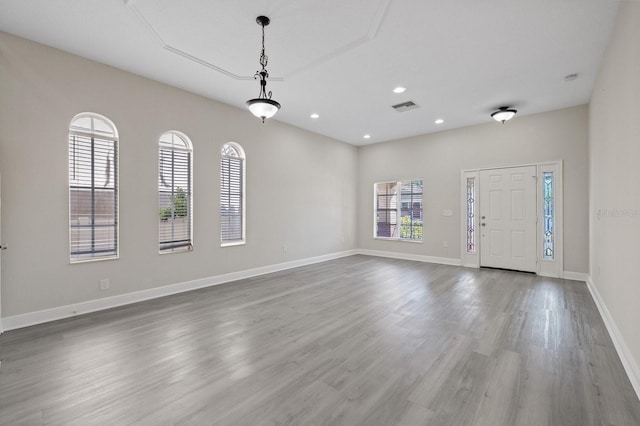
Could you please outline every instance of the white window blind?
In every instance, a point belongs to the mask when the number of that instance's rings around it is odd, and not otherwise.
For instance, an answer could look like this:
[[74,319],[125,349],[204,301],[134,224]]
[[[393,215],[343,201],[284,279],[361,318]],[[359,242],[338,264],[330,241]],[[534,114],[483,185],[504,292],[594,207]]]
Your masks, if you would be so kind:
[[223,146],[221,153],[220,203],[221,235],[221,240],[222,244],[229,243],[243,242],[245,238],[245,227],[244,190],[245,160],[243,151],[239,145],[228,143]]
[[192,145],[186,136],[180,133],[171,131],[162,135],[159,144],[159,174],[158,182],[159,204],[159,252],[170,252],[192,250]]
[[423,241],[423,183],[421,179],[407,181],[375,183],[374,187],[375,207],[375,224],[374,237],[418,241]]
[[379,183],[375,185],[376,207],[376,230],[375,237],[397,238],[399,236],[397,223],[398,209],[397,182],[389,182],[385,183]]
[[82,114],[75,117],[70,126],[69,141],[69,214],[70,258],[72,262],[76,261],[117,257],[118,251],[118,140],[115,127],[105,118],[94,114]]

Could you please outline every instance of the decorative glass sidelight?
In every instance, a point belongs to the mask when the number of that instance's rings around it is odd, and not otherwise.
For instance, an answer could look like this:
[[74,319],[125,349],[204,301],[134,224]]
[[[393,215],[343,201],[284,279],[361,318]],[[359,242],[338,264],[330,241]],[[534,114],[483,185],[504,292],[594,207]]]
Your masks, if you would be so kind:
[[554,178],[554,172],[543,172],[543,252],[543,258],[547,260],[554,260]]
[[467,253],[476,253],[475,230],[475,177],[467,178],[467,189],[466,193],[467,213],[467,238],[466,249]]

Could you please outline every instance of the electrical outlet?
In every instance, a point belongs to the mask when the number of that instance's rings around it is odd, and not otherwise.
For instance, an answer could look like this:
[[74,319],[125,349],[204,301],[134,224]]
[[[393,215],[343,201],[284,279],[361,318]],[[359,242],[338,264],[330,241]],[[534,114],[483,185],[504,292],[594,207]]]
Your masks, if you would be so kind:
[[448,248],[448,241],[444,240],[446,241],[443,241],[443,246],[444,248]]
[[99,289],[102,291],[107,290],[110,288],[110,284],[109,279],[101,279],[99,283]]

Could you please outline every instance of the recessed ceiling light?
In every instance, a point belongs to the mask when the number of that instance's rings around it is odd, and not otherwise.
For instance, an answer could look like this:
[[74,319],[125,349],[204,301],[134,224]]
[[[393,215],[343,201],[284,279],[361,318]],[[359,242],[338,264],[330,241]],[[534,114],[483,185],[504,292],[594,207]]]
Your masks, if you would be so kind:
[[316,113],[312,113],[310,116],[310,118],[315,119],[319,118],[319,114]]
[[435,119],[435,124],[440,124],[444,123],[444,120],[442,119],[437,119],[436,121]]
[[398,94],[406,91],[406,88],[401,86],[399,86],[395,88],[394,87],[393,92]]
[[365,139],[370,139],[371,137],[371,135],[367,134],[366,134],[362,137]]
[[578,74],[577,73],[573,73],[565,76],[564,79],[565,82],[570,82],[575,80],[578,78]]

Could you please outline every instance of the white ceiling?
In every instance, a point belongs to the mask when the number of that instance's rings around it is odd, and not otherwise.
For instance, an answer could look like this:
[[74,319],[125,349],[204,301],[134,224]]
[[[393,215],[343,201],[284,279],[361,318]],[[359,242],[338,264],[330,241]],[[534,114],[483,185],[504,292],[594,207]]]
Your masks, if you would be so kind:
[[[11,33],[242,108],[247,99],[257,97],[259,85],[252,77],[259,68],[260,28],[254,19],[263,13],[272,19],[266,30],[266,47],[271,77],[268,88],[283,106],[275,119],[356,145],[379,142],[491,121],[489,114],[501,105],[513,106],[525,115],[587,103],[612,29],[619,0],[270,0],[0,0],[0,30]],[[391,105],[412,100],[420,107],[400,114]],[[576,72],[579,76],[574,82],[565,82],[563,77]],[[398,84],[408,88],[402,95],[391,92]],[[433,124],[438,117],[446,120],[442,125]],[[310,119],[310,113],[320,114],[320,119]]]

